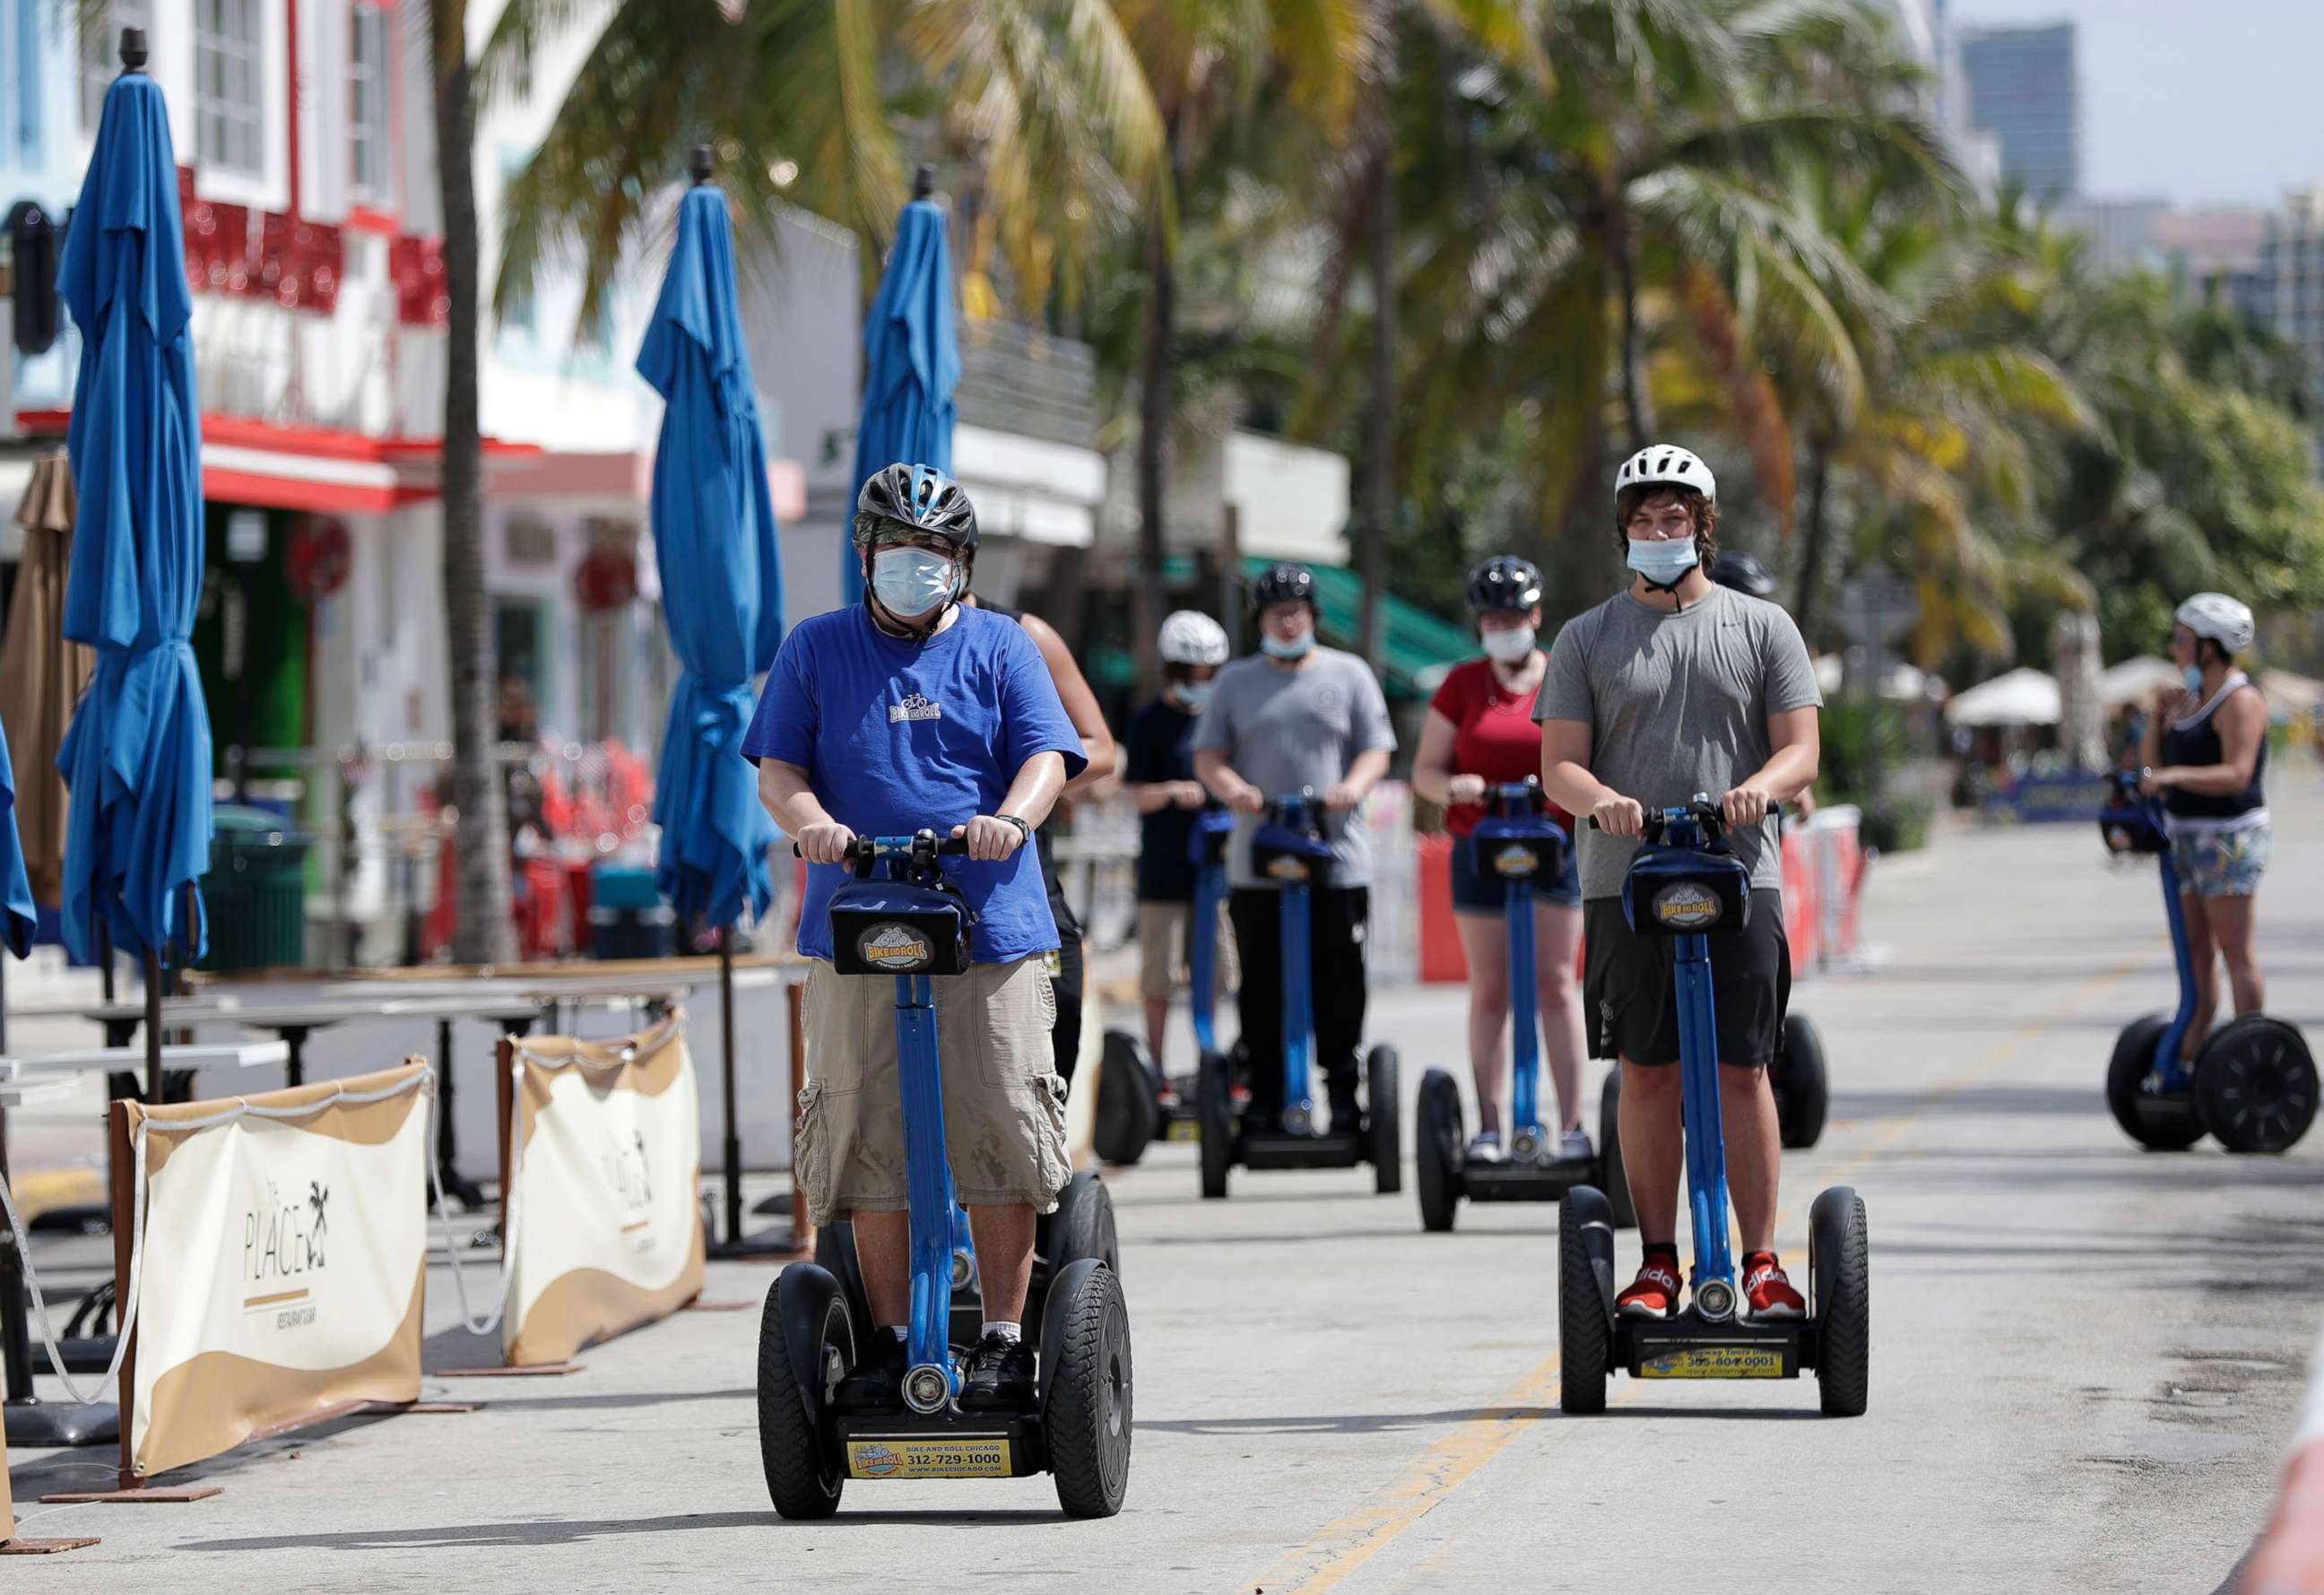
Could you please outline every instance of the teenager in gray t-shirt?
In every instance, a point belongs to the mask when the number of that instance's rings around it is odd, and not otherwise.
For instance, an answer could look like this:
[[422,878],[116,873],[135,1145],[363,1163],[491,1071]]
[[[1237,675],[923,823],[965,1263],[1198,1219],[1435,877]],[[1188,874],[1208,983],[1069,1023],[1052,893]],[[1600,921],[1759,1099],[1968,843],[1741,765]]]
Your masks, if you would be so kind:
[[1333,854],[1330,878],[1308,890],[1315,1058],[1328,1082],[1334,1134],[1361,1130],[1355,1081],[1365,1007],[1363,943],[1370,875],[1370,841],[1356,810],[1387,769],[1395,739],[1379,685],[1361,659],[1316,644],[1314,576],[1304,566],[1272,567],[1256,584],[1253,595],[1261,633],[1261,654],[1226,665],[1194,733],[1195,774],[1239,817],[1230,858],[1230,910],[1240,961],[1241,1048],[1249,1059],[1251,1102],[1246,1123],[1268,1128],[1280,1118],[1283,1082],[1280,890],[1263,885],[1250,867],[1250,837],[1267,802],[1313,787]]
[[1586,948],[1585,999],[1600,1053],[1621,1058],[1621,1146],[1646,1258],[1637,1277],[1617,1299],[1620,1313],[1665,1319],[1678,1311],[1681,1287],[1675,1243],[1682,1134],[1678,1030],[1670,939],[1637,936],[1623,918],[1618,896],[1648,807],[1677,807],[1704,793],[1722,808],[1730,844],[1753,874],[1751,912],[1739,933],[1715,937],[1711,965],[1719,1042],[1720,1102],[1730,1186],[1744,1252],[1740,1286],[1751,1317],[1799,1318],[1805,1309],[1772,1249],[1778,1190],[1778,1122],[1765,1065],[1779,1048],[1789,961],[1782,930],[1780,858],[1771,815],[1814,780],[1819,751],[1817,686],[1797,627],[1775,606],[1712,584],[1718,517],[1715,484],[1707,465],[1684,449],[1657,445],[1630,458],[1617,475],[1615,529],[1632,576],[1626,589],[1568,624],[1554,644],[1535,714],[1544,725],[1543,784],[1551,801],[1603,829],[1582,834]]

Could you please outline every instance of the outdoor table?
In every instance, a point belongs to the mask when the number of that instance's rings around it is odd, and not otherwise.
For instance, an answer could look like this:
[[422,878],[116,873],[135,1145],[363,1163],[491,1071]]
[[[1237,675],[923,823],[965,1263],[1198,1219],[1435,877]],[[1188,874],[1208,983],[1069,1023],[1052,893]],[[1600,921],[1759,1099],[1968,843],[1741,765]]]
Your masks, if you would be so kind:
[[337,999],[291,1002],[241,1009],[209,1016],[216,1020],[273,1033],[287,1047],[286,1085],[293,1089],[304,1084],[303,1050],[312,1032],[350,1020],[404,1017],[401,1005],[383,996],[362,999]]
[[401,998],[394,1004],[398,1011],[429,1015],[437,1021],[438,1086],[439,1096],[436,1136],[439,1181],[444,1191],[472,1210],[485,1203],[481,1188],[457,1173],[454,1107],[453,1023],[462,1018],[497,1021],[509,1034],[528,1035],[540,1018],[540,1005],[521,994],[493,994],[488,992],[461,996]]
[[[47,1005],[42,1008],[11,1010],[11,1017],[76,1017],[104,1027],[106,1046],[128,1049],[143,1025],[146,1010],[143,1000],[129,1001]],[[161,1007],[165,1028],[176,1028],[180,1022],[193,1022],[216,1018],[240,1007],[239,999],[230,995],[195,997],[165,997]],[[143,1065],[142,1054],[132,1062]]]

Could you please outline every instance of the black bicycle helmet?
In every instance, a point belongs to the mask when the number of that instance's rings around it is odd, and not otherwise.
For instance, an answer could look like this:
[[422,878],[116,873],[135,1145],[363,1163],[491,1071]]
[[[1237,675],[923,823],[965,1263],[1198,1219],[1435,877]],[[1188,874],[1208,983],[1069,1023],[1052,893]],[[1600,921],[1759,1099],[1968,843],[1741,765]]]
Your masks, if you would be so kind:
[[1494,611],[1526,612],[1540,603],[1544,588],[1542,575],[1534,564],[1514,555],[1494,555],[1473,568],[1469,576],[1466,595],[1468,608],[1473,615]]
[[1252,586],[1251,602],[1254,611],[1262,611],[1275,604],[1292,601],[1305,602],[1313,612],[1318,608],[1314,573],[1304,565],[1285,562],[1273,565],[1260,575]]
[[913,535],[938,537],[951,543],[956,552],[974,552],[980,532],[975,512],[966,492],[948,475],[932,466],[899,462],[883,468],[867,480],[859,494],[853,538],[858,547],[867,547],[884,526],[909,528]]
[[1759,598],[1771,598],[1779,586],[1776,579],[1754,555],[1743,550],[1722,550],[1714,558],[1711,573],[1714,582]]

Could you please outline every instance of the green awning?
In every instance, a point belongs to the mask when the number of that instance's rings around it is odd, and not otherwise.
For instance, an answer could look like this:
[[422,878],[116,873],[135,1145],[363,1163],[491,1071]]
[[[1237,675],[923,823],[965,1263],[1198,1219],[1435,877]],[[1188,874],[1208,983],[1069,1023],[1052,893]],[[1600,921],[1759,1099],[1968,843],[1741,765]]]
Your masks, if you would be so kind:
[[[1390,699],[1425,699],[1432,696],[1447,667],[1479,655],[1480,650],[1471,633],[1390,594],[1384,595],[1382,612],[1385,688]],[[1360,645],[1363,585],[1358,574],[1343,567],[1313,565],[1321,612],[1320,632],[1328,643],[1352,650]],[[1246,558],[1246,573],[1254,577],[1278,562],[1271,559]]]

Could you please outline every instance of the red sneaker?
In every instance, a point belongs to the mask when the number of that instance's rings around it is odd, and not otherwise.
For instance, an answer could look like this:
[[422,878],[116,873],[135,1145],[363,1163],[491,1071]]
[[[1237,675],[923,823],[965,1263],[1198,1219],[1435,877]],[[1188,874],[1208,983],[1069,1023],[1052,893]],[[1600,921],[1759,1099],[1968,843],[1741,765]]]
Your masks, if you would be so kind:
[[1797,1319],[1804,1316],[1804,1300],[1792,1286],[1774,1252],[1757,1252],[1746,1257],[1742,1286],[1750,1316],[1754,1319]]
[[1648,1252],[1632,1285],[1618,1295],[1616,1308],[1620,1314],[1665,1320],[1674,1314],[1682,1290],[1675,1253]]

